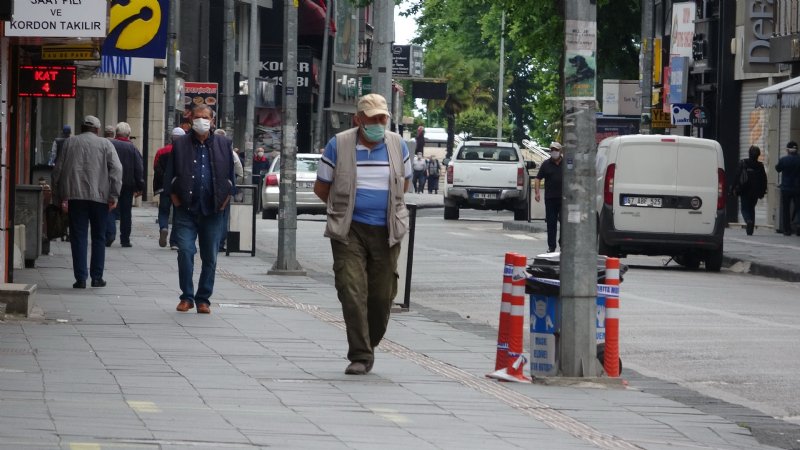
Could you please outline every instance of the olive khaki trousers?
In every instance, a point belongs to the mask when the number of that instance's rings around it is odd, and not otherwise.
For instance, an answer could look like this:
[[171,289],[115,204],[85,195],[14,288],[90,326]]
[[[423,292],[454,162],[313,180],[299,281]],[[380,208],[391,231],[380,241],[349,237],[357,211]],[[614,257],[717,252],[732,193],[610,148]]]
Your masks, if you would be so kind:
[[389,247],[387,226],[373,226],[353,221],[348,234],[348,244],[331,239],[335,285],[342,308],[349,347],[347,358],[351,361],[362,361],[370,366],[374,359],[374,349],[380,342],[386,331],[392,305],[397,292],[397,262],[400,250],[400,244]]

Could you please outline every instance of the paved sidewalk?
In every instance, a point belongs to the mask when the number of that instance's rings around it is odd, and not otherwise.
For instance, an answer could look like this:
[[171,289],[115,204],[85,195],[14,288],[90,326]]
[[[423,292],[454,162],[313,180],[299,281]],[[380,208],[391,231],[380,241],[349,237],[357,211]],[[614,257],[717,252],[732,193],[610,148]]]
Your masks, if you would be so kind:
[[220,258],[211,315],[175,312],[178,294],[175,252],[158,247],[154,207],[134,208],[133,248],[107,248],[106,288],[74,289],[68,243],[52,241],[51,255],[38,257],[35,269],[16,269],[14,282],[37,283],[37,318],[10,318],[0,325],[0,449],[249,449],[253,448],[386,449],[487,449],[528,448],[571,449],[762,448],[748,430],[731,421],[642,390],[585,383],[570,387],[500,383],[484,378],[494,366],[494,341],[414,311],[393,314],[386,340],[379,346],[374,371],[365,377],[344,376],[346,342],[343,323],[334,287],[307,277],[267,276],[267,262],[243,254]]

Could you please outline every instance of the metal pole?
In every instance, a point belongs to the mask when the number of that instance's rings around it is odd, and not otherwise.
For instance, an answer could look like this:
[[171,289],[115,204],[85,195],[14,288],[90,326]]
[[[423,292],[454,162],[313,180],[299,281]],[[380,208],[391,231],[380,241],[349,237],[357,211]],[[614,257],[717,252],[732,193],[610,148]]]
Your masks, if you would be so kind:
[[304,271],[296,259],[296,238],[297,224],[296,193],[296,150],[297,106],[297,44],[298,0],[284,0],[284,35],[282,89],[283,110],[282,119],[282,148],[280,164],[279,228],[278,251],[277,260],[268,274],[297,275],[306,275]]
[[257,86],[257,80],[259,72],[260,60],[260,51],[259,28],[258,6],[257,2],[253,0],[251,4],[250,15],[248,75],[248,91],[245,134],[244,144],[245,158],[242,162],[244,164],[248,161],[252,161],[255,148],[255,110]]
[[167,75],[165,93],[165,119],[164,142],[169,142],[172,130],[175,126],[176,88],[176,62],[177,40],[177,6],[178,0],[170,0],[170,6],[168,28],[167,67]]
[[[577,74],[564,77],[564,158],[561,163],[563,174],[563,187],[561,217],[561,238],[562,242],[561,267],[562,330],[560,344],[560,356],[561,374],[568,377],[597,377],[599,367],[596,357],[596,300],[597,284],[596,217],[593,205],[595,195],[595,147],[596,75],[588,79]],[[597,37],[596,4],[582,0],[570,0],[565,3],[565,62],[583,57],[590,66],[596,68],[596,43]]]
[[394,33],[394,27],[393,16],[394,4],[393,0],[375,0],[374,5],[374,9],[376,27],[375,32],[375,40],[373,45],[372,60],[373,93],[381,94],[388,102],[392,102],[391,89],[392,66],[391,49]]
[[505,11],[503,11],[501,21],[500,49],[498,85],[497,116],[497,139],[502,140],[502,133],[503,103],[504,93],[503,89],[504,83],[504,45],[505,23]]
[[236,90],[233,86],[234,81],[235,39],[235,0],[225,0],[224,9],[224,16],[225,28],[224,32],[225,46],[225,53],[223,59],[224,85],[224,89],[222,93],[224,106],[223,111],[222,120],[217,122],[217,127],[225,128],[229,138],[233,138],[234,98]]
[[322,148],[324,131],[323,127],[324,111],[324,105],[327,92],[328,53],[329,49],[329,35],[330,19],[332,4],[331,0],[326,0],[326,12],[324,26],[323,43],[321,65],[319,69],[320,77],[320,83],[315,125],[313,149],[316,153]]
[[[642,54],[642,61],[641,100],[641,109],[640,134],[650,134],[651,128],[652,87],[653,67],[653,4],[654,0],[642,0],[642,44],[641,48]],[[650,116],[650,121],[645,118]]]

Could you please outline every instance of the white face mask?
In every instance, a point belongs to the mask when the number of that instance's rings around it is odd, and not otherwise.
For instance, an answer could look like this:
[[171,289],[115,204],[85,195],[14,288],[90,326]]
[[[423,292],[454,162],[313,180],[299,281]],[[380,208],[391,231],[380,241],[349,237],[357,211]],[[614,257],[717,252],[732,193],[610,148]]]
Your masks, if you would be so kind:
[[210,131],[211,122],[209,119],[201,118],[197,118],[193,120],[193,127],[192,125],[193,130],[199,134],[204,134]]
[[557,160],[559,159],[561,155],[560,151],[551,151],[551,153],[550,154],[552,159]]

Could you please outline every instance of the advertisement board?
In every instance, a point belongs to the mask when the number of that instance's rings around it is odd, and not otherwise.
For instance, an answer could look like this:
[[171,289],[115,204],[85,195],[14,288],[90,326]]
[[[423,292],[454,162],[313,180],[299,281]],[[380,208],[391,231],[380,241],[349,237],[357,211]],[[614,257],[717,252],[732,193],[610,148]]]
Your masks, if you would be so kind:
[[106,37],[108,4],[106,0],[52,1],[10,0],[14,2],[13,20],[5,22],[5,36],[30,37]]
[[184,117],[188,117],[191,111],[194,106],[203,104],[208,105],[211,109],[215,118],[217,113],[218,87],[218,83],[204,82],[184,82]]

